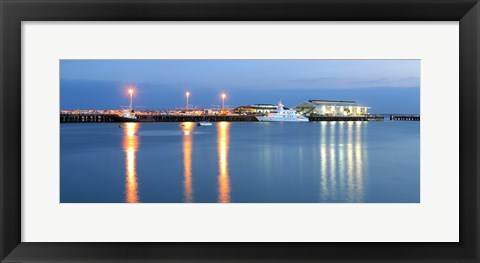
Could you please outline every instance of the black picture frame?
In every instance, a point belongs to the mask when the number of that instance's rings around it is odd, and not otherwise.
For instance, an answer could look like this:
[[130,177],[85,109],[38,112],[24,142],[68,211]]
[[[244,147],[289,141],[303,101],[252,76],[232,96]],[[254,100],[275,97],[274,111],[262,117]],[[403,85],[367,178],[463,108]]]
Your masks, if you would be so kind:
[[[0,122],[0,210],[0,258],[1,262],[152,262],[265,262],[280,261],[303,262],[311,261],[330,262],[480,262],[479,229],[479,134],[480,14],[479,0],[274,0],[95,0],[0,0],[0,53]],[[460,242],[456,243],[31,243],[21,242],[21,153],[21,21],[155,21],[159,20],[182,21],[390,21],[459,21],[460,31],[460,142]]]

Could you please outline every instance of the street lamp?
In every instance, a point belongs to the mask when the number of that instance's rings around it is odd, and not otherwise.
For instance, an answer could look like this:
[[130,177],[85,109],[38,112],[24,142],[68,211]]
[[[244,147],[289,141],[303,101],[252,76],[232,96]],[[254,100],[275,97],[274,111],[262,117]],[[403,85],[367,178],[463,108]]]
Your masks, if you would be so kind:
[[222,93],[221,98],[222,96],[222,112],[224,109],[224,103],[226,95],[225,93]]
[[190,92],[187,91],[186,94],[186,109],[188,112],[188,101],[190,93]]
[[130,111],[131,111],[133,110],[132,105],[132,99],[134,91],[133,88],[130,88],[128,91],[130,95]]

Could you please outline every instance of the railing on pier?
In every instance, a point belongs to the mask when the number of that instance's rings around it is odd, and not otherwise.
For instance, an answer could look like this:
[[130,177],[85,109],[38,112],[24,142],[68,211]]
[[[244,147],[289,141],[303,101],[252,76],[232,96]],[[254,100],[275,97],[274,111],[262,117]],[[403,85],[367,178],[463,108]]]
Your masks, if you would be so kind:
[[420,115],[390,115],[390,120],[393,121],[420,121]]

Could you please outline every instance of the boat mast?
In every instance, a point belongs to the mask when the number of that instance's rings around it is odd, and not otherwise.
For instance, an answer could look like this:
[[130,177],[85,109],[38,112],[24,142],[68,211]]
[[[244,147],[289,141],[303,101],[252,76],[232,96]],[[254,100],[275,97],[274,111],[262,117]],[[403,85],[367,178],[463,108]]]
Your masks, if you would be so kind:
[[277,111],[279,112],[283,111],[283,107],[282,100],[281,97],[277,107]]

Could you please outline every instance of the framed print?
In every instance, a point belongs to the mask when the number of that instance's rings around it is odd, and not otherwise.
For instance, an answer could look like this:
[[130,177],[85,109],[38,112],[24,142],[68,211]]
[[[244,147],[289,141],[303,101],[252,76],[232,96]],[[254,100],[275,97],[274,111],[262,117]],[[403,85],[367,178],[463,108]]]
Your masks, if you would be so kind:
[[390,262],[479,262],[478,175],[479,1],[268,1],[177,1],[1,0],[1,198],[1,262],[200,261],[245,262],[249,261]]
[[[383,60],[343,60],[196,59],[192,60],[60,60],[60,67],[60,203],[264,203],[420,203],[420,103],[420,60],[397,59]],[[92,80],[92,75],[120,74],[112,78],[135,73],[133,68],[138,68],[144,78],[152,79],[152,83],[123,84]],[[95,102],[104,107],[127,99],[128,103],[122,110],[80,110]],[[352,100],[339,100],[340,96],[353,96],[359,100],[372,102],[368,106]],[[363,79],[374,68],[376,76],[384,76],[389,80]],[[403,114],[387,116],[392,121],[377,113],[391,111]],[[91,92],[103,98],[98,102],[92,101]],[[320,70],[331,77],[317,79]],[[160,104],[157,109],[135,106]],[[311,99],[320,95],[338,100]],[[150,69],[161,69],[150,75],[145,75]],[[402,170],[390,170],[392,166],[402,166]],[[128,82],[136,77],[129,77],[120,81]],[[168,85],[164,81],[184,83]],[[333,77],[347,73],[349,77]],[[395,141],[398,145],[384,146]],[[103,189],[92,192],[92,187]],[[286,107],[296,99],[295,105]],[[121,191],[107,191],[113,188]],[[113,174],[125,174],[120,177]]]

